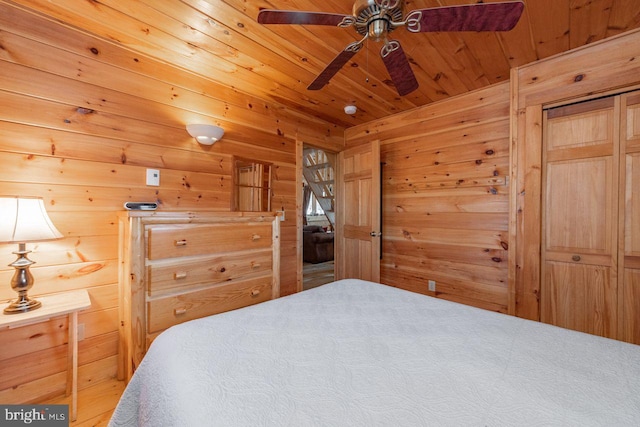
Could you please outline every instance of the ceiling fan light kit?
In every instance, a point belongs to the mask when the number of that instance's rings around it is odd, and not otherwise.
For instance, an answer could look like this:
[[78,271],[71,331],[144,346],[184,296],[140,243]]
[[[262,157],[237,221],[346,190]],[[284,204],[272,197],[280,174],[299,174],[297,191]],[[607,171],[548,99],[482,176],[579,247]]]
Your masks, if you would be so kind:
[[411,33],[452,31],[456,32],[467,31],[477,32],[484,31],[507,31],[515,27],[524,9],[524,4],[521,0],[492,3],[479,3],[411,10],[405,17],[403,13],[403,4],[401,0],[356,0],[352,15],[305,11],[288,11],[264,9],[259,12],[258,23],[266,24],[323,25],[344,28],[353,27],[362,36],[361,40],[350,44],[336,56],[309,86],[308,90],[318,90],[325,86],[331,79],[363,46],[364,41],[368,39],[384,43],[379,53],[399,95],[404,96],[416,90],[419,85],[411,68],[408,58],[399,42],[388,38],[389,33],[402,25]]

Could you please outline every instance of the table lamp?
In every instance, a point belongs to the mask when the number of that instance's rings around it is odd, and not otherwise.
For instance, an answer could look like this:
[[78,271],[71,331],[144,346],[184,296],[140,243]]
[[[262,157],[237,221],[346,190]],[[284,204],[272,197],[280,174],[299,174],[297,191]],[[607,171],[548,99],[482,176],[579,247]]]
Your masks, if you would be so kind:
[[29,298],[27,293],[34,283],[34,279],[28,267],[36,262],[29,260],[26,255],[32,251],[26,250],[26,242],[35,242],[62,238],[63,236],[52,223],[46,211],[42,198],[32,197],[0,196],[0,242],[7,243],[18,243],[18,251],[12,252],[19,257],[10,266],[16,270],[11,282],[12,289],[18,293],[18,299],[4,309],[4,314],[13,314],[26,312],[36,309],[42,305],[39,301]]

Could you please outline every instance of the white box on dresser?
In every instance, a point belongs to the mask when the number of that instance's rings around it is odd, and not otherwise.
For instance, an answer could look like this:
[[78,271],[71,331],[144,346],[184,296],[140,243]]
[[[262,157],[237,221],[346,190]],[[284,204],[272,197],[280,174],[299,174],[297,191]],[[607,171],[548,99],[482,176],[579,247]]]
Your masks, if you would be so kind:
[[128,381],[155,337],[170,326],[190,320],[266,301],[279,296],[279,269],[280,261],[279,240],[280,226],[276,212],[200,212],[126,211],[119,214],[119,242],[120,352],[118,371],[119,378]]

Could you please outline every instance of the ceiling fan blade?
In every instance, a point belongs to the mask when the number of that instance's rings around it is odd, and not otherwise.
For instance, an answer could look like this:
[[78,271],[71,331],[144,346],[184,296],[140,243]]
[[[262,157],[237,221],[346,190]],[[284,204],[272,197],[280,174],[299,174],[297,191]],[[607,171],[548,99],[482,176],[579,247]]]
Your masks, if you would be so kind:
[[465,5],[451,6],[415,10],[408,13],[405,19],[407,30],[411,32],[475,31],[509,31],[517,24],[525,5],[521,0],[513,2],[491,3],[481,3]]
[[337,14],[318,12],[292,11],[273,10],[269,9],[262,9],[258,15],[257,22],[261,24],[287,24],[310,25],[321,25],[347,27],[355,24],[355,18],[351,15]]
[[391,40],[386,43],[381,50],[381,56],[399,95],[404,96],[417,89],[419,85],[411,68],[410,64],[402,47],[399,42],[395,40]]
[[358,41],[350,44],[334,58],[332,62],[327,66],[307,88],[309,90],[318,90],[325,86],[338,71],[362,48],[362,41]]

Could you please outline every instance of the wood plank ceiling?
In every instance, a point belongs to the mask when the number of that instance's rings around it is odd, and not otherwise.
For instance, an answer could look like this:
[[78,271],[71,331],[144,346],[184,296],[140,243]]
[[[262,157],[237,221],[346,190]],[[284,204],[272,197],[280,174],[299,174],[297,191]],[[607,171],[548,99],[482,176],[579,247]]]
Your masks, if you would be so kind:
[[[309,0],[62,0],[2,0],[7,3],[21,6],[125,47],[133,52],[152,57],[231,88],[237,96],[220,100],[231,103],[240,103],[244,94],[345,127],[366,122],[509,79],[509,68],[521,65],[612,36],[640,26],[640,0],[524,0],[525,10],[519,23],[512,31],[503,33],[409,33],[402,27],[391,34],[403,45],[419,84],[419,89],[403,97],[398,96],[379,57],[380,43],[370,42],[320,91],[308,91],[307,87],[332,59],[350,43],[361,38],[353,28],[282,25],[263,26],[255,22],[260,9],[301,10],[351,14],[352,1],[327,0],[320,2]],[[404,11],[422,8],[474,3],[470,0],[405,0]],[[350,117],[342,110],[346,104],[355,104],[359,111]]]

